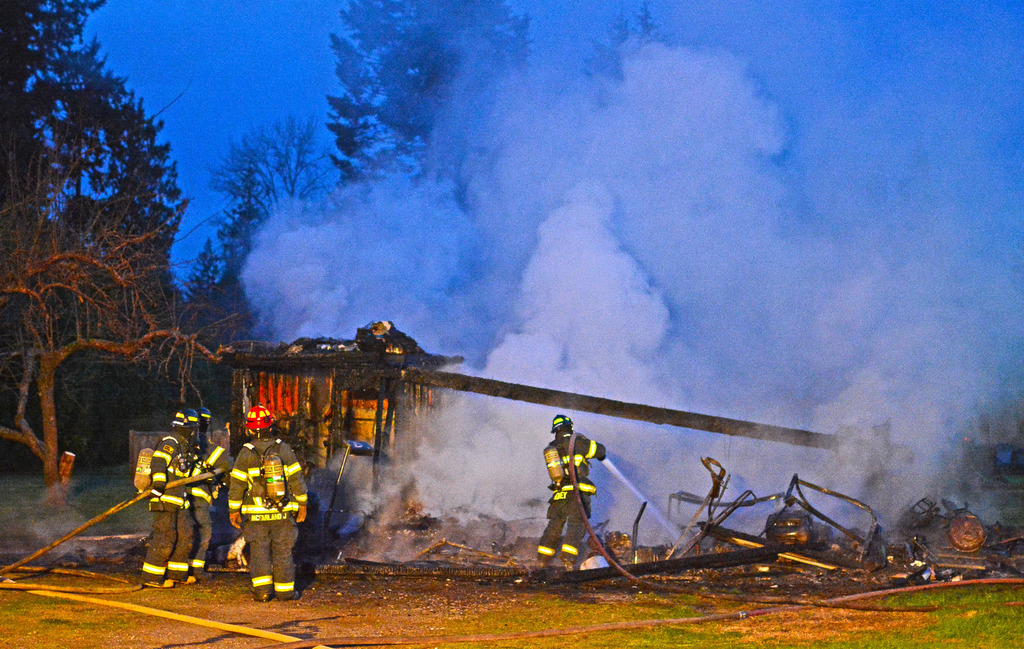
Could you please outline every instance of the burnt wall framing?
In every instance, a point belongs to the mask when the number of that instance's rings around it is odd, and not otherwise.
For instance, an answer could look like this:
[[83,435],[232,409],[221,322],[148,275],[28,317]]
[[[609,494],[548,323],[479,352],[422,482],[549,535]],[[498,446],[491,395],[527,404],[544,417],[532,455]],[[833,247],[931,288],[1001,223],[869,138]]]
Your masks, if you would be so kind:
[[418,428],[417,418],[424,415],[434,401],[433,388],[402,381],[400,367],[416,362],[433,365],[458,362],[462,360],[423,354],[385,354],[354,352],[298,353],[263,352],[259,353],[230,353],[224,360],[235,369],[232,376],[231,446],[234,454],[245,440],[244,423],[246,410],[257,404],[265,405],[274,413],[279,432],[296,450],[307,466],[324,467],[345,440],[356,440],[373,444],[375,464],[392,452],[403,427]]

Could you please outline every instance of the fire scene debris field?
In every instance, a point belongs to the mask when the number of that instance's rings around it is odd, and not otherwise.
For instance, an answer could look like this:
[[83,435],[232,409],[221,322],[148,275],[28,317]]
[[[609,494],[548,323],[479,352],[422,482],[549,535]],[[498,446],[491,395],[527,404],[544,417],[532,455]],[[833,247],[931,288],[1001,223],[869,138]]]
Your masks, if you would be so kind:
[[[568,641],[596,647],[727,646],[928,647],[969,642],[972,647],[1018,646],[1024,626],[1024,530],[1012,520],[983,520],[964,503],[923,496],[885,529],[870,504],[794,475],[778,476],[781,491],[769,494],[729,491],[730,473],[712,457],[701,458],[709,479],[706,493],[671,493],[667,507],[678,538],[670,545],[644,545],[637,533],[647,502],[640,507],[631,530],[608,529],[608,521],[587,522],[588,547],[572,570],[540,565],[537,560],[538,520],[439,519],[427,514],[412,488],[360,512],[337,495],[353,488],[375,493],[391,464],[428,424],[451,390],[816,449],[836,449],[838,436],[629,403],[440,371],[462,359],[431,356],[387,322],[358,330],[356,341],[300,340],[289,345],[241,344],[220,353],[234,369],[231,425],[219,433],[234,456],[239,448],[242,412],[256,402],[272,410],[282,435],[300,449],[310,494],[309,513],[296,543],[299,601],[259,603],[252,600],[243,544],[227,522],[225,489],[213,506],[215,526],[206,579],[166,590],[140,587],[149,517],[129,481],[134,465],[97,477],[75,476],[66,511],[42,506],[43,487],[28,478],[6,478],[0,485],[0,647],[172,647],[448,646],[562,647]],[[341,484],[350,456],[364,456],[360,479]],[[140,449],[161,433],[132,432],[131,445]],[[567,462],[572,494],[579,494],[574,464]],[[1006,483],[1004,496],[1020,500],[1021,490]]]
[[[636,578],[630,579],[607,567],[570,572],[538,569],[530,560],[534,546],[500,521],[480,521],[471,525],[434,519],[414,511],[380,528],[365,520],[353,536],[316,554],[300,553],[300,601],[257,603],[251,600],[247,574],[227,559],[204,583],[165,590],[135,590],[124,581],[137,583],[145,538],[137,531],[146,514],[130,510],[100,530],[112,533],[73,539],[38,563],[52,570],[11,571],[0,598],[0,646],[151,647],[375,646],[400,643],[418,646],[562,646],[568,636],[590,647],[705,646],[708,642],[739,646],[930,646],[963,640],[975,647],[1013,646],[1024,627],[1024,581],[1018,579],[1016,541],[1004,530],[982,524],[985,542],[971,551],[955,550],[950,543],[977,543],[978,527],[957,523],[966,513],[922,502],[907,512],[910,542],[887,544],[884,563],[877,566],[852,538],[835,538],[815,516],[806,517],[799,499],[812,500],[806,483],[795,482],[790,491],[791,509],[776,507],[771,533],[757,534],[730,529],[722,515],[737,503],[720,501],[710,512],[710,527],[705,496],[693,534],[702,538],[683,556],[664,559],[670,548],[637,547],[635,563],[628,533],[608,532],[603,535],[614,556]],[[7,566],[29,549],[25,533],[7,537],[0,563]],[[384,542],[402,547],[407,560],[372,561],[373,547]],[[21,529],[8,517],[26,514],[4,510],[5,529]],[[487,537],[507,539],[505,545],[482,544]],[[698,496],[678,494],[679,500],[695,500]],[[114,601],[137,608],[111,608]]]

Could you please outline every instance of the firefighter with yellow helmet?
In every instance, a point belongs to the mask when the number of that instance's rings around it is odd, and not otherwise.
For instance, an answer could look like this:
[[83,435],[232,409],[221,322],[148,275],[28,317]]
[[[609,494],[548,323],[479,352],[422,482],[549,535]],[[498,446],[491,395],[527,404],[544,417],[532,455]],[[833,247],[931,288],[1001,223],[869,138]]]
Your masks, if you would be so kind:
[[151,476],[149,508],[153,516],[152,531],[142,569],[147,580],[146,585],[168,588],[177,583],[189,583],[189,556],[191,548],[192,528],[185,485],[167,490],[167,483],[189,476],[190,471],[189,454],[189,441],[193,432],[198,426],[198,414],[192,409],[182,409],[176,413],[171,423],[172,432],[161,439],[151,458]]
[[304,521],[306,514],[307,492],[300,465],[290,446],[274,436],[274,417],[266,407],[259,405],[250,409],[246,416],[246,429],[251,438],[240,450],[230,475],[228,502],[231,524],[242,530],[250,549],[249,567],[255,601],[267,601],[273,596],[280,600],[297,599],[292,550],[298,534],[296,523]]
[[[575,567],[586,528],[584,514],[587,519],[590,515],[590,498],[596,491],[596,487],[589,477],[589,463],[591,459],[603,460],[606,456],[605,446],[577,433],[571,450],[569,446],[573,431],[573,422],[569,417],[559,414],[553,418],[552,429],[555,438],[543,451],[551,482],[549,489],[554,492],[549,500],[547,514],[548,524],[541,537],[537,550],[540,563],[546,566],[561,552],[563,564],[569,571]],[[574,467],[584,512],[581,512],[568,466],[571,462]],[[563,538],[563,527],[567,528]]]
[[207,553],[212,536],[213,525],[211,513],[212,503],[217,497],[222,481],[226,480],[231,468],[230,459],[224,448],[212,442],[210,438],[210,425],[213,415],[207,408],[203,407],[198,410],[198,428],[194,433],[190,441],[191,459],[191,476],[209,472],[217,472],[215,477],[189,485],[189,497],[194,525],[193,547],[191,554],[191,573],[198,581],[203,579]]

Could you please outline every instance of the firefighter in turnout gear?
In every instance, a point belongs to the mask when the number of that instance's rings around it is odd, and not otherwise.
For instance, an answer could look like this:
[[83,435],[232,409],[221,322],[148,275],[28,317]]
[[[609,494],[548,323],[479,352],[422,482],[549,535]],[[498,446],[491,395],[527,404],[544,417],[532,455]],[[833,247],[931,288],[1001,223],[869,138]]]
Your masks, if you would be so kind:
[[231,524],[242,530],[250,548],[249,567],[255,601],[268,601],[272,595],[281,600],[296,599],[292,550],[298,534],[296,523],[304,521],[306,514],[307,492],[300,465],[289,445],[274,436],[274,418],[268,409],[261,405],[249,409],[246,418],[246,430],[252,437],[240,450],[231,473],[228,500]]
[[[574,425],[569,417],[560,414],[553,418],[552,431],[556,438],[543,450],[551,482],[549,489],[554,492],[550,498],[547,513],[548,524],[542,535],[538,547],[538,557],[542,565],[548,565],[553,558],[561,552],[563,564],[568,571],[575,567],[586,528],[584,516],[576,499],[575,489],[568,468],[570,461],[574,465],[580,496],[586,517],[590,516],[590,497],[597,492],[595,485],[589,478],[589,461],[594,458],[602,461],[606,456],[606,450],[604,446],[587,438],[581,434],[577,434],[571,451],[569,445]],[[564,538],[562,532],[566,526]]]
[[172,433],[162,438],[152,455],[149,509],[153,517],[152,532],[142,570],[149,586],[171,587],[178,582],[188,583],[189,557],[191,546],[192,528],[186,493],[187,485],[168,490],[167,483],[187,477],[190,473],[189,456],[189,441],[193,432],[198,426],[198,415],[194,410],[184,409],[177,412],[171,424]]
[[212,415],[206,407],[198,409],[199,425],[190,442],[192,468],[190,475],[197,475],[208,472],[218,472],[217,477],[189,485],[189,497],[194,525],[194,532],[191,565],[192,574],[198,581],[203,578],[206,561],[206,556],[213,530],[211,511],[212,503],[216,499],[223,480],[226,480],[231,468],[230,459],[224,448],[211,442],[209,429]]

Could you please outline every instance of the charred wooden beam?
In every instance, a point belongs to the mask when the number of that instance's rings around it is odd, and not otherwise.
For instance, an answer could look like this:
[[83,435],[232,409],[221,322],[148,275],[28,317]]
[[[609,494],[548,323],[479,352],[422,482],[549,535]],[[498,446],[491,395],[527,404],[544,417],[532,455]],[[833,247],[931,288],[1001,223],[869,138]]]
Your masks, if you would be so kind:
[[[776,547],[762,547],[758,548],[714,553],[668,560],[624,565],[625,570],[634,576],[640,576],[656,574],[675,574],[689,570],[726,568],[775,561],[781,550]],[[555,580],[560,583],[577,583],[622,577],[621,573],[612,567],[566,572]]]
[[800,446],[832,450],[837,446],[837,436],[809,431],[627,402],[464,375],[456,373],[412,368],[401,370],[403,380],[439,387],[556,407],[564,409],[667,425],[733,436],[779,442]]

